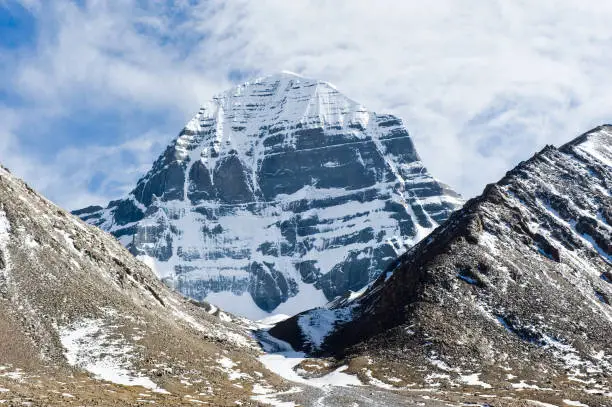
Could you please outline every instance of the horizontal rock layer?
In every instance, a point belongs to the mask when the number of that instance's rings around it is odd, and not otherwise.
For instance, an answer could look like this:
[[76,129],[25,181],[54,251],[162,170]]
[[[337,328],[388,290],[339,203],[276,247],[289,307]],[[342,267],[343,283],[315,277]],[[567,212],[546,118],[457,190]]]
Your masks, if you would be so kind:
[[446,219],[461,203],[459,196],[429,175],[419,158],[409,135],[399,119],[389,115],[377,115],[341,94],[330,84],[289,74],[280,74],[248,82],[218,96],[205,105],[168,147],[128,197],[110,203],[107,208],[93,207],[74,212],[83,219],[116,235],[135,255],[146,257],[161,277],[185,294],[197,299],[206,299],[231,311],[254,318],[261,317],[272,311],[290,314],[324,303],[349,290],[356,291],[377,277],[392,260]]

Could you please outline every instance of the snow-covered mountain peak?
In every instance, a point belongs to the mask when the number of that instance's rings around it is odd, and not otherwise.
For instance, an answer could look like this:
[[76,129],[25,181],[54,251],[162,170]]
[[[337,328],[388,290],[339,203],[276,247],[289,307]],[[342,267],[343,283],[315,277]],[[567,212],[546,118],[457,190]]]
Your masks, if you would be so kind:
[[[243,83],[216,96],[202,106],[198,113],[190,120],[186,127],[188,131],[176,140],[178,154],[177,159],[186,159],[191,155],[187,153],[199,145],[199,155],[204,163],[224,151],[234,153],[253,154],[249,150],[253,144],[253,139],[260,138],[262,130],[276,130],[288,127],[308,129],[313,127],[339,131],[342,127],[366,128],[372,115],[365,107],[342,94],[332,85],[327,82],[308,78],[286,71],[280,73],[262,77]],[[193,133],[204,133],[213,123],[216,129],[205,138],[193,137]],[[261,158],[259,154],[255,154],[254,160]],[[360,133],[355,130],[354,134],[359,138]],[[287,140],[289,145],[297,140]]]
[[377,276],[389,261],[423,237],[463,202],[458,195],[431,177],[423,165],[401,120],[394,116],[376,114],[341,93],[328,83],[287,73],[281,73],[246,82],[216,96],[204,105],[159,158],[126,199],[113,202],[105,209],[91,208],[77,212],[85,219],[115,234],[133,253],[152,259],[160,276],[167,279],[179,290],[198,299],[205,298],[231,311],[255,318],[265,317],[271,311],[291,314],[324,303],[349,289],[357,290]]
[[612,167],[612,125],[602,125],[590,131],[570,142],[560,148],[561,151],[573,151],[582,154],[586,154],[586,159],[594,159],[609,167]]

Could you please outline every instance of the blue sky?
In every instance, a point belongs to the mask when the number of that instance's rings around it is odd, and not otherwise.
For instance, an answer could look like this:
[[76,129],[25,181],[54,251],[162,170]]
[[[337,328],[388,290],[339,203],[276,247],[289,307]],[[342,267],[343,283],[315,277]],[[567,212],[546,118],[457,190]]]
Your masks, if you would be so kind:
[[468,197],[479,193],[486,183],[499,179],[507,170],[548,143],[558,145],[599,124],[612,121],[612,85],[609,77],[612,43],[612,5],[601,1],[596,8],[575,0],[537,1],[441,0],[433,3],[385,1],[340,0],[329,2],[318,0],[263,0],[87,1],[0,0],[0,161],[54,201],[70,209],[92,204],[102,204],[127,192],[206,99],[247,78],[286,69],[334,83],[343,93],[376,111],[394,113],[403,118],[427,167],[434,175]]

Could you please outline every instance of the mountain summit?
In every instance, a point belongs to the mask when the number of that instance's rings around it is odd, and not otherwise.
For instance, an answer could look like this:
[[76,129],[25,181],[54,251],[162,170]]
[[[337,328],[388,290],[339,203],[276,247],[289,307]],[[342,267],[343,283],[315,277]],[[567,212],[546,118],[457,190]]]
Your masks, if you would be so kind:
[[247,82],[217,96],[201,108],[127,197],[110,203],[106,208],[92,207],[74,212],[84,220],[114,234],[133,253],[149,263],[163,279],[181,292],[199,300],[205,299],[229,311],[257,319],[271,312],[293,314],[324,303],[350,290],[356,291],[375,279],[388,264],[444,221],[463,203],[457,194],[430,176],[417,154],[412,141],[401,120],[394,116],[376,114],[338,92],[331,84],[285,72]]

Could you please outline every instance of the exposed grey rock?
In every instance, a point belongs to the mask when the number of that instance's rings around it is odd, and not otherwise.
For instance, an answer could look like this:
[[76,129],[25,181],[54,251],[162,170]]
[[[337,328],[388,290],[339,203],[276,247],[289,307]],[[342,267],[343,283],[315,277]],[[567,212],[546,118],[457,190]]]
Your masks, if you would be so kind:
[[[289,74],[279,74],[243,84],[220,95],[204,106],[166,150],[127,198],[112,202],[104,209],[94,207],[76,212],[81,218],[114,234],[134,255],[152,258],[158,274],[176,288],[196,299],[210,299],[228,310],[258,318],[273,310],[289,314],[322,304],[349,290],[358,290],[371,281],[397,256],[446,219],[462,202],[459,196],[427,173],[401,120],[391,115],[378,115],[342,95],[330,84]],[[215,295],[228,291],[238,296]]]

